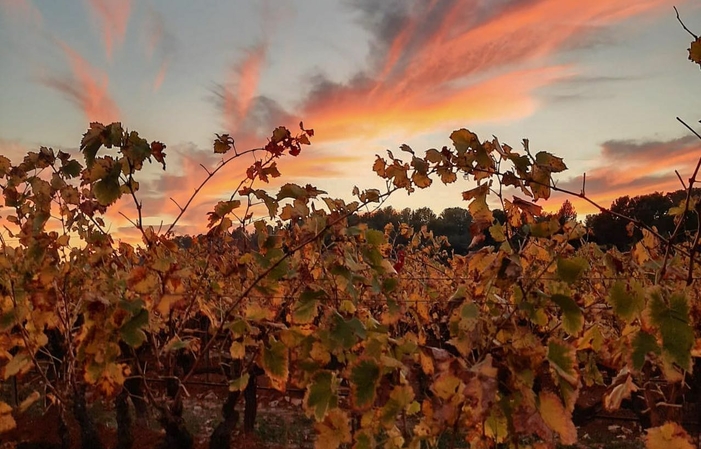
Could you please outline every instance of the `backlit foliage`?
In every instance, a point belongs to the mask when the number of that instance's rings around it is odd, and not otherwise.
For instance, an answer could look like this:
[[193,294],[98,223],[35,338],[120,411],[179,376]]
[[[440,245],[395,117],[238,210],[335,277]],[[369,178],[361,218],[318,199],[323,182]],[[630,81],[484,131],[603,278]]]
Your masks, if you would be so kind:
[[[116,123],[106,126],[93,122],[81,142],[82,160],[47,147],[28,154],[18,165],[0,156],[4,215],[16,244],[3,243],[0,259],[0,353],[2,379],[40,374],[47,386],[49,400],[69,411],[87,388],[94,398],[116,398],[128,378],[190,380],[206,355],[234,369],[227,373],[232,393],[244,389],[259,367],[275,389],[304,388],[303,411],[315,421],[318,447],[435,447],[442,434],[450,431],[474,446],[549,447],[578,441],[572,417],[581,389],[605,384],[604,406],[614,410],[634,394],[645,399],[653,426],[679,419],[664,405],[680,402],[680,385],[691,372],[698,348],[699,290],[691,281],[698,276],[692,244],[673,245],[649,230],[628,254],[586,243],[586,229],[576,221],[543,214],[536,200],[548,198],[555,187],[551,176],[567,169],[562,159],[544,151],[532,152],[526,139],[519,151],[495,139],[483,141],[465,128],[451,133],[449,146],[419,153],[404,144],[401,155],[377,156],[372,168],[386,183],[385,190],[355,188],[353,202],[331,198],[313,185],[284,184],[274,193],[257,186],[281,175],[285,155],[298,156],[314,132],[302,127],[299,136],[278,127],[264,147],[238,152],[230,135],[217,136],[213,152],[232,156],[207,173],[206,182],[230,161],[252,153],[258,155],[229,199],[214,204],[204,233],[196,237],[174,235],[173,226],[161,233],[142,224],[138,174],[148,160],[166,166],[166,145],[147,141]],[[379,204],[395,191],[429,188],[434,182],[467,184],[462,196],[472,216],[472,235],[489,234],[497,244],[451,258],[444,255],[445,239],[404,225],[377,230],[348,225],[348,217],[368,205]],[[118,242],[105,230],[104,214],[123,195],[132,197],[138,217],[131,222],[143,234],[141,246]],[[175,413],[181,388],[169,395],[147,381],[145,398],[161,414]],[[647,443],[670,442],[684,448],[687,436],[680,426],[667,424],[649,433]],[[20,411],[0,402],[0,431],[11,430]],[[693,196],[674,211],[679,221],[699,202]],[[206,336],[191,332],[194,318],[207,320]],[[508,217],[503,224],[493,218],[492,204],[500,204]],[[399,234],[409,243],[399,249],[391,243]],[[183,353],[192,359],[184,368],[178,359]],[[500,194],[508,186],[517,194]],[[58,340],[62,353],[52,354]]]

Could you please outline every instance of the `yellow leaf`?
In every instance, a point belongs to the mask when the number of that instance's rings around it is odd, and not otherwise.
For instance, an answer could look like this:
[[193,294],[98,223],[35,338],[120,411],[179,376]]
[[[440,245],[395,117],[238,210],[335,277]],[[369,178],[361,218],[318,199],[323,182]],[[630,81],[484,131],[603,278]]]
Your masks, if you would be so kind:
[[542,417],[546,424],[559,435],[562,443],[566,445],[574,445],[577,441],[577,432],[570,415],[565,409],[561,401],[558,396],[551,392],[543,391],[539,395],[539,410]]
[[314,424],[318,435],[314,448],[321,449],[336,449],[343,443],[351,443],[350,419],[342,410],[335,408],[329,411],[324,421]]
[[237,341],[233,341],[231,345],[230,350],[230,354],[233,359],[238,360],[244,358],[245,354],[245,346],[241,343]]
[[170,294],[164,294],[161,298],[155,310],[162,316],[167,316],[174,305],[184,297],[182,295]]
[[11,413],[12,409],[9,405],[4,402],[0,402],[0,434],[11,430],[16,427],[16,423]]
[[693,449],[694,445],[692,444],[688,435],[682,427],[676,423],[668,422],[659,427],[649,429],[645,438],[645,444],[647,449]]
[[18,409],[20,413],[24,413],[28,408],[40,398],[40,393],[37,391],[33,391],[30,395],[21,402],[18,408]]

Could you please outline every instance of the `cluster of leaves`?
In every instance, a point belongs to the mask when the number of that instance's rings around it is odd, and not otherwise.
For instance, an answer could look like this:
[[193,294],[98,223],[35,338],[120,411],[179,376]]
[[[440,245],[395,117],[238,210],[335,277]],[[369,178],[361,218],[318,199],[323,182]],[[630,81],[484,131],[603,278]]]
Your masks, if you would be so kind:
[[[648,230],[629,253],[579,243],[586,231],[579,222],[544,215],[536,200],[548,198],[555,187],[550,176],[566,169],[562,159],[543,151],[532,154],[527,140],[521,153],[495,139],[484,142],[465,128],[451,133],[451,147],[427,150],[423,156],[403,145],[411,160],[377,157],[372,169],[386,181],[386,189],[354,190],[354,202],[330,198],[314,186],[285,183],[273,194],[254,184],[280,176],[276,161],[285,154],[296,156],[314,132],[303,128],[296,138],[285,128],[276,129],[266,146],[238,153],[229,135],[216,136],[214,152],[235,154],[207,173],[206,182],[231,160],[252,153],[260,153],[228,201],[218,202],[209,214],[209,232],[192,239],[174,235],[173,227],[160,234],[136,220],[144,245],[115,244],[100,218],[121,195],[130,195],[140,215],[135,175],[151,157],[164,164],[164,144],[147,142],[119,125],[92,124],[81,143],[85,166],[63,153],[43,148],[16,166],[0,157],[0,177],[8,221],[17,227],[18,246],[4,244],[0,260],[0,341],[3,379],[40,373],[52,400],[64,408],[76,402],[85,388],[108,399],[120,395],[128,378],[141,380],[147,402],[164,414],[177,413],[178,387],[193,377],[205,356],[226,367],[232,393],[245,389],[261,369],[275,390],[305,389],[304,411],[315,420],[318,447],[434,447],[444,432],[451,431],[475,447],[574,444],[578,437],[571,417],[583,388],[605,384],[604,406],[613,410],[637,393],[646,401],[654,427],[647,441],[686,441],[684,430],[671,424],[684,380],[692,370],[699,316],[699,291],[686,285],[689,273],[696,275],[693,247],[673,245]],[[445,239],[402,223],[378,231],[348,220],[363,206],[380,202],[394,191],[429,187],[433,182],[456,183],[459,175],[478,184],[462,194],[472,218],[471,234],[488,235],[496,244],[463,256],[445,257]],[[680,223],[699,201],[690,191],[675,212]],[[0,429],[11,429],[17,410],[0,403]],[[164,392],[152,381],[176,378],[176,392]],[[503,220],[496,220],[489,199],[495,197],[504,212]],[[501,195],[503,187],[512,187],[533,200]],[[117,149],[117,156],[97,156],[102,147]],[[193,332],[193,322],[207,322],[204,333]]]

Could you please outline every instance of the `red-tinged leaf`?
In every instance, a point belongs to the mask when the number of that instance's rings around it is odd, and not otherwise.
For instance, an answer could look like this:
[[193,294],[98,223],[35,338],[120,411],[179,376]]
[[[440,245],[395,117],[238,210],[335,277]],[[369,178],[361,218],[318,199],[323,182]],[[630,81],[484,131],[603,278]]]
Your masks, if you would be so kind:
[[164,152],[166,145],[162,143],[154,140],[151,144],[151,154],[157,162],[161,163],[164,170],[166,169],[166,165],[165,160],[166,155]]
[[378,156],[376,156],[376,159],[373,165],[373,171],[375,171],[380,177],[385,178],[386,176],[386,169],[387,165],[386,161]]
[[689,60],[701,66],[701,37],[694,40],[691,44],[690,48],[688,49],[689,55]]

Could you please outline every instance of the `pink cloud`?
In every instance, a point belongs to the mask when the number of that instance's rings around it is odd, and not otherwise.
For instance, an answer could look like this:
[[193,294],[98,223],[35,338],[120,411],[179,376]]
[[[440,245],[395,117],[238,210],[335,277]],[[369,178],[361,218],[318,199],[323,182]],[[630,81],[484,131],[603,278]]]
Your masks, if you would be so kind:
[[120,112],[115,102],[110,95],[108,90],[109,80],[107,75],[91,66],[79,53],[62,41],[56,41],[67,57],[71,67],[72,75],[64,78],[53,76],[42,76],[40,80],[45,85],[65,95],[69,100],[80,108],[89,121],[98,121],[104,123],[109,123],[120,120]]
[[91,10],[99,22],[98,26],[102,33],[106,53],[108,60],[112,59],[114,48],[122,43],[126,34],[127,27],[131,9],[131,0],[87,0]]

